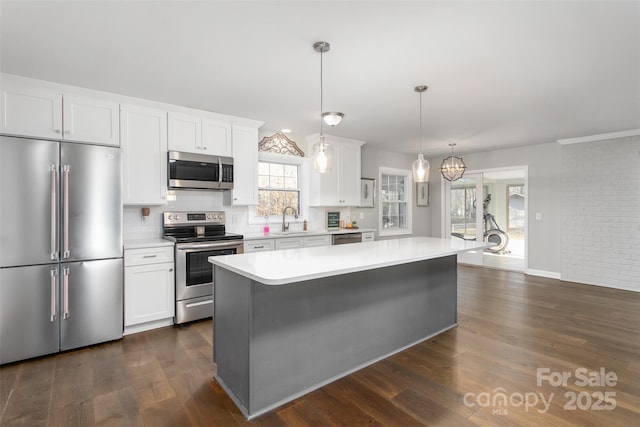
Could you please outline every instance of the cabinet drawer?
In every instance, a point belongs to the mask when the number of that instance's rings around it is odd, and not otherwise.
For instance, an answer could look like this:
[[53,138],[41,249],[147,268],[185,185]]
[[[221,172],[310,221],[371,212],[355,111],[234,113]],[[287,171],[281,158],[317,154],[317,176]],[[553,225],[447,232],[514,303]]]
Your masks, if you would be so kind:
[[362,242],[370,241],[374,241],[374,232],[363,232],[362,235]]
[[146,248],[125,250],[124,261],[125,259],[125,266],[130,266],[174,262],[174,248],[171,246],[162,247]]
[[275,248],[273,239],[267,239],[263,240],[244,241],[244,252],[246,253],[264,251],[271,251]]
[[303,247],[303,239],[301,238],[287,238],[283,239],[276,239],[275,246],[276,250],[284,249],[288,249],[299,248]]
[[331,245],[331,236],[329,235],[318,235],[320,236],[315,236],[305,237],[303,243],[305,248],[306,247],[329,246]]

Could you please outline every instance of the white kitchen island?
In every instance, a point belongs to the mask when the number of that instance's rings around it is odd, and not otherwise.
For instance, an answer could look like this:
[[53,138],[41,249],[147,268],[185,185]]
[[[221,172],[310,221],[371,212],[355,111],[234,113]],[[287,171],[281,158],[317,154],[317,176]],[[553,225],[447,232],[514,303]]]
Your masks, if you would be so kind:
[[211,257],[215,275],[214,296],[214,361],[217,365],[216,378],[247,418],[251,419],[350,373],[454,327],[457,323],[457,253],[482,249],[492,245],[470,241],[420,237],[325,247],[318,247]]

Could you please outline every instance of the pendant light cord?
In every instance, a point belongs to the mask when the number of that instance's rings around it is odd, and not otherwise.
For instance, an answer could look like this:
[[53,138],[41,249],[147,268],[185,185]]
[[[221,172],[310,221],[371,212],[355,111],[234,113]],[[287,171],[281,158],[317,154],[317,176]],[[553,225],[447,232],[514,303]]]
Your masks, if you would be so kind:
[[423,117],[422,110],[422,92],[420,92],[420,109],[419,107],[420,117],[419,121],[420,125],[420,154],[422,154],[422,115]]
[[320,54],[320,61],[321,65],[320,74],[320,102],[321,106],[320,111],[320,135],[323,136],[323,115],[322,117],[323,111],[323,52],[321,49]]

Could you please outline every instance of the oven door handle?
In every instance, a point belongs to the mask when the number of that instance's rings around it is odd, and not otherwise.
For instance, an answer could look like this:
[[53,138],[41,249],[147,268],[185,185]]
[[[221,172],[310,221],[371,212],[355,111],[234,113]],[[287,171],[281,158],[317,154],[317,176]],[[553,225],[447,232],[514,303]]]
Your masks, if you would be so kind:
[[188,253],[193,252],[200,251],[208,249],[236,249],[244,247],[242,242],[239,243],[236,242],[232,243],[212,243],[190,244],[182,246],[176,246],[176,250]]

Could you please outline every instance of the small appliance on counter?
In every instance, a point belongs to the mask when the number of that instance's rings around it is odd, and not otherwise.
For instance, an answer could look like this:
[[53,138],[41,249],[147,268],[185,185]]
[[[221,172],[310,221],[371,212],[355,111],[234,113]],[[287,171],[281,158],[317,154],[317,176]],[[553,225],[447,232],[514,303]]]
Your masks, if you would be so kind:
[[225,211],[201,211],[199,212],[163,212],[163,237],[175,243],[175,260],[176,312],[174,323],[179,324],[191,321],[213,317],[213,288],[214,278],[212,265],[208,261],[208,257],[243,253],[243,235],[226,233],[225,228]]

